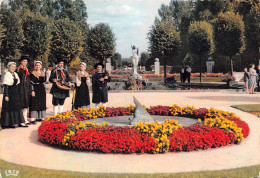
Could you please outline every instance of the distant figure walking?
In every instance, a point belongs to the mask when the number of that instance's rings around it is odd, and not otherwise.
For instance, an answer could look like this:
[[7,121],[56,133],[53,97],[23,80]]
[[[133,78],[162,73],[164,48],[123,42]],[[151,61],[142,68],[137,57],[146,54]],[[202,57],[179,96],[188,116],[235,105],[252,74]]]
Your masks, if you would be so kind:
[[247,67],[245,67],[244,70],[244,76],[245,88],[245,92],[248,92],[248,88],[249,78],[250,75],[247,69]]
[[257,91],[260,92],[260,65],[258,65],[257,68],[257,75],[258,73],[257,80]]
[[184,83],[186,79],[185,78],[185,69],[183,65],[180,72],[180,77],[181,83]]
[[254,70],[255,66],[256,65],[252,64],[250,65],[249,74],[250,74],[249,77],[249,82],[250,94],[255,94],[254,90],[255,90],[257,75],[255,68]]
[[187,66],[186,72],[186,76],[188,81],[189,84],[190,82],[190,78],[192,69],[189,67],[191,66]]

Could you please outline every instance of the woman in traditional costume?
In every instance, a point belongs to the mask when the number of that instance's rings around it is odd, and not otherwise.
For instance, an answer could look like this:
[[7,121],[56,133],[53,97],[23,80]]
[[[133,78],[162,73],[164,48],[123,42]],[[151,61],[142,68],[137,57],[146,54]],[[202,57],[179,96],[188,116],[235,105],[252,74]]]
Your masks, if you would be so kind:
[[82,108],[90,108],[90,101],[89,92],[90,78],[88,72],[86,71],[86,67],[87,67],[85,62],[81,62],[79,65],[79,70],[76,74],[75,77],[76,91],[74,103],[75,109]]
[[21,127],[29,127],[23,122],[25,122],[22,111],[22,107],[21,105],[19,88],[20,80],[18,74],[15,72],[16,68],[16,63],[14,62],[10,62],[7,64],[8,70],[5,74],[3,80],[4,92],[2,104],[1,120],[1,124],[2,128],[15,128],[17,125]]
[[36,121],[34,120],[41,121],[45,118],[46,118],[46,92],[44,83],[46,82],[46,77],[45,73],[41,70],[42,68],[42,62],[40,61],[35,61],[34,66],[34,70],[31,72],[30,76],[32,87],[32,91],[31,96],[32,94],[30,105],[30,111],[31,121],[34,122]]

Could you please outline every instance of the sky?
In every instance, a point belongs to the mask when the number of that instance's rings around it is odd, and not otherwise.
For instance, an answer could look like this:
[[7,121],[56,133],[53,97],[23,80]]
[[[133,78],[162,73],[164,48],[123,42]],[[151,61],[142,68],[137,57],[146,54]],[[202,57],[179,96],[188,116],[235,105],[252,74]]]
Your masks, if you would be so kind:
[[116,52],[118,52],[124,57],[131,57],[132,53],[131,45],[135,45],[139,48],[139,52],[143,52],[148,51],[148,45],[147,34],[151,28],[153,24],[155,17],[158,16],[158,10],[162,3],[169,5],[170,0],[84,0],[87,6],[88,19],[87,21],[91,28],[92,27],[99,23],[108,23],[116,37]]

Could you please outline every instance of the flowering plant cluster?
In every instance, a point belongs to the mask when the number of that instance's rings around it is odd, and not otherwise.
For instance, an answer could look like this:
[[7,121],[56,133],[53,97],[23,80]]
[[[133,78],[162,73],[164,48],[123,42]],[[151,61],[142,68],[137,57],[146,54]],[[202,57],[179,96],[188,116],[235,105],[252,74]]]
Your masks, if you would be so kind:
[[66,112],[46,118],[41,124],[38,130],[38,136],[40,141],[55,145],[73,149],[91,151],[99,151],[107,153],[163,153],[169,151],[191,151],[201,149],[205,149],[218,147],[234,143],[238,143],[248,136],[250,132],[248,125],[232,112],[227,112],[211,108],[210,109],[202,108],[197,109],[192,106],[188,106],[182,107],[177,105],[167,106],[155,106],[147,107],[143,106],[151,115],[178,116],[183,116],[198,119],[198,123],[185,127],[180,126],[177,121],[168,119],[163,123],[156,122],[154,123],[141,122],[133,126],[117,127],[113,126],[109,126],[109,123],[97,124],[93,121],[82,122],[80,121],[106,117],[111,117],[129,115],[133,115],[136,106],[131,105],[126,107],[112,108],[104,108],[102,105],[100,108],[80,109]]
[[150,136],[155,138],[157,143],[157,146],[155,152],[159,153],[163,153],[168,151],[169,147],[170,143],[169,145],[168,135],[172,133],[174,129],[175,130],[176,130],[181,127],[176,120],[172,120],[168,119],[161,124],[157,121],[154,123],[149,123],[145,122],[144,124],[141,120],[137,125],[136,123],[135,128],[143,133],[148,133]]

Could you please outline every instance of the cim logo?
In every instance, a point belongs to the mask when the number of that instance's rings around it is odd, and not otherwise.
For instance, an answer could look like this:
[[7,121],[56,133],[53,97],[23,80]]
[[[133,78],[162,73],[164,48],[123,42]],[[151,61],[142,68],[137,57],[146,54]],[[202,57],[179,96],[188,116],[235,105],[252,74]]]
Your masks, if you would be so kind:
[[[19,175],[19,171],[17,170],[5,170],[3,174],[3,176],[7,177],[12,176],[18,177],[17,176]],[[3,178],[1,172],[0,174],[0,178]]]

